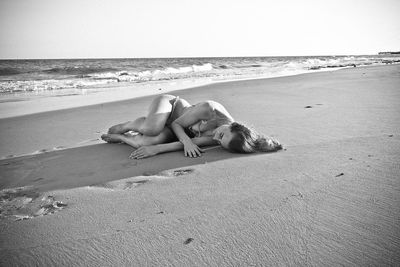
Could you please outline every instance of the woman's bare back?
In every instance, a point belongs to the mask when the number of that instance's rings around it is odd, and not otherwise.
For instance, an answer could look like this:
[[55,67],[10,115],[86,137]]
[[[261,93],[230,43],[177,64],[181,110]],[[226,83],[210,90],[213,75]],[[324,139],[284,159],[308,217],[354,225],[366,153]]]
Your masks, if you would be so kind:
[[186,113],[195,109],[202,108],[206,106],[210,108],[212,116],[206,120],[199,120],[195,123],[186,128],[193,134],[193,135],[197,137],[204,136],[212,136],[213,131],[220,126],[224,124],[231,124],[234,120],[224,106],[219,103],[215,101],[210,100],[201,102],[194,105],[191,105],[184,99],[177,97],[174,107],[170,116],[170,120],[171,122],[180,117]]

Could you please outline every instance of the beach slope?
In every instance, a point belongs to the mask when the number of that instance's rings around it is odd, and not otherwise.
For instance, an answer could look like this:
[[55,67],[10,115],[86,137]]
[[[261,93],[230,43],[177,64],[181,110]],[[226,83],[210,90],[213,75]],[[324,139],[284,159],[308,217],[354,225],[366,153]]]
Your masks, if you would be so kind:
[[[332,266],[396,265],[400,260],[400,92],[400,65],[392,65],[349,69],[277,78],[222,83],[173,92],[192,103],[210,99],[222,102],[236,120],[245,122],[265,134],[274,136],[283,143],[285,150],[274,153],[243,155],[230,153],[218,148],[210,148],[198,159],[185,158],[182,152],[169,153],[138,161],[127,159],[133,149],[124,145],[101,143],[97,137],[111,125],[143,115],[152,97],[144,97],[118,102],[1,119],[0,157],[9,157],[0,161],[0,196],[1,202],[0,225],[0,266],[105,266],[202,266],[297,265]],[[9,156],[27,154],[21,157]]]

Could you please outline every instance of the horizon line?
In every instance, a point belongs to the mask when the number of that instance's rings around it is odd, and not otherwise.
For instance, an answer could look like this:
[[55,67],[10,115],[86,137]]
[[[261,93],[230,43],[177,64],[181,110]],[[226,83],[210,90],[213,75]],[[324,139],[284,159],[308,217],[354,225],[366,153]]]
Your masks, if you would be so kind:
[[[383,52],[379,52],[372,54],[328,54],[306,55],[278,55],[270,56],[264,55],[254,56],[194,56],[192,57],[188,56],[166,57],[86,57],[73,57],[69,58],[65,57],[55,58],[0,58],[0,62],[2,60],[87,60],[98,59],[96,60],[103,59],[173,59],[180,58],[184,59],[193,58],[251,58],[274,57],[307,57],[305,56],[314,57],[340,56],[365,56],[378,55]],[[382,51],[386,53],[392,53],[388,52]]]

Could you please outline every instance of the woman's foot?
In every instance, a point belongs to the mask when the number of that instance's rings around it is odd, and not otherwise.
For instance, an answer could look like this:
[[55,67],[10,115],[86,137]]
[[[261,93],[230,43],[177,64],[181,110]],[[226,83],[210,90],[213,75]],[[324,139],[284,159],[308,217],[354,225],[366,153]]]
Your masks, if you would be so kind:
[[103,134],[101,137],[101,139],[109,143],[119,143],[123,142],[122,140],[122,136],[119,134]]

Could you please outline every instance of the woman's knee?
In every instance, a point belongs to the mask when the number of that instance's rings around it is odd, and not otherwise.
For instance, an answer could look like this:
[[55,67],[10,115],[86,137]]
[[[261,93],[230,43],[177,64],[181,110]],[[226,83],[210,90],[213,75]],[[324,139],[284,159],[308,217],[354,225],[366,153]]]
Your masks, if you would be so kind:
[[155,136],[159,135],[162,131],[164,127],[164,126],[162,127],[152,126],[144,124],[144,125],[141,126],[139,130],[140,133],[147,136]]
[[152,104],[152,106],[157,105],[158,105],[163,102],[163,101],[168,102],[173,99],[176,98],[175,96],[167,94],[164,94],[157,96],[153,99]]

